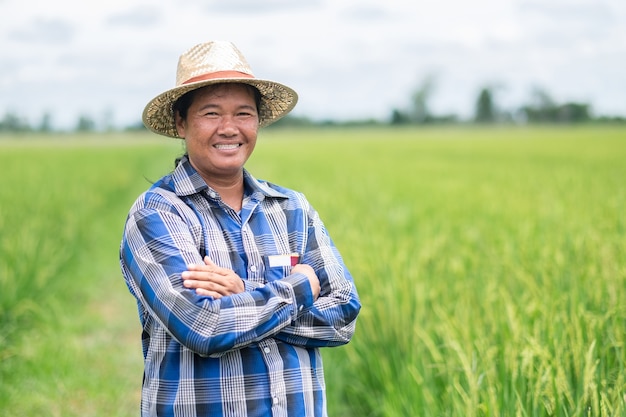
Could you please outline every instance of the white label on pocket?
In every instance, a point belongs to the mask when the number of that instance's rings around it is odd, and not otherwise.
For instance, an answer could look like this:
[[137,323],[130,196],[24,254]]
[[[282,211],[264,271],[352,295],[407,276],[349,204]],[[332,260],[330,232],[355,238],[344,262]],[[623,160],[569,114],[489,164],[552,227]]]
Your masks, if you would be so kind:
[[269,266],[272,267],[288,267],[293,266],[297,264],[299,259],[299,254],[287,254],[285,255],[272,255],[268,256]]

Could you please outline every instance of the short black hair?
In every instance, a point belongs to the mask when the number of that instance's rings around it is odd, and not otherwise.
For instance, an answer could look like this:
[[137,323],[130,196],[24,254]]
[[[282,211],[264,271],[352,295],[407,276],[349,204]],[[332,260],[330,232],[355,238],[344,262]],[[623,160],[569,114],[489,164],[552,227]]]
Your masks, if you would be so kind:
[[[188,92],[183,95],[173,104],[172,109],[175,116],[177,112],[181,117],[181,118],[186,119],[188,110],[192,103],[194,99],[195,95],[200,89],[195,89]],[[240,83],[250,90],[253,94],[257,110],[258,113],[260,108],[261,102],[261,93],[256,87],[249,84]],[[234,84],[232,83],[220,83],[216,84],[212,84],[209,86],[216,86]]]

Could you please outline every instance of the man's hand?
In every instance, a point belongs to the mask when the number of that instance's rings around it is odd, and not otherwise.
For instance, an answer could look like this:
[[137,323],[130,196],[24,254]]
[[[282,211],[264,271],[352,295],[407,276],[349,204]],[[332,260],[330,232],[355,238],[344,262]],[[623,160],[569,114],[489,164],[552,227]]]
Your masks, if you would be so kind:
[[314,300],[317,300],[320,292],[320,283],[318,278],[315,272],[312,267],[306,264],[297,264],[291,269],[291,273],[300,273],[304,274],[308,277],[311,288],[313,295]]
[[195,289],[198,295],[210,296],[216,299],[226,296],[243,292],[245,288],[242,279],[232,270],[220,267],[213,263],[207,255],[204,259],[205,265],[198,264],[188,265],[188,270],[182,273],[183,284],[186,288]]

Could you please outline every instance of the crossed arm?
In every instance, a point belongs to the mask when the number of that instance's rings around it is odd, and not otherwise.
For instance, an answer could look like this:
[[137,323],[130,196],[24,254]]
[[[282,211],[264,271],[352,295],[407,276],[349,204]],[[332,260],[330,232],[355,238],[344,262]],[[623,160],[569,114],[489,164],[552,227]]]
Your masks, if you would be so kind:
[[274,337],[292,344],[310,347],[333,346],[344,344],[351,339],[360,305],[352,279],[318,218],[309,225],[309,243],[300,264],[296,265],[285,278],[259,286],[251,285],[232,270],[218,266],[208,258],[202,265],[187,224],[174,211],[163,211],[152,208],[142,208],[133,215],[128,223],[121,251],[123,271],[132,293],[137,297],[145,313],[150,315],[179,342],[197,353],[210,355],[242,347],[269,337]]
[[[226,268],[218,267],[208,256],[204,256],[204,264],[194,264],[188,265],[187,271],[182,272],[183,283],[184,287],[195,290],[198,295],[208,296],[218,299],[222,297],[244,292],[245,288],[243,281],[233,270]],[[320,290],[320,282],[312,267],[306,264],[297,264],[292,268],[291,273],[302,273],[306,275],[309,280],[314,300],[317,300]]]

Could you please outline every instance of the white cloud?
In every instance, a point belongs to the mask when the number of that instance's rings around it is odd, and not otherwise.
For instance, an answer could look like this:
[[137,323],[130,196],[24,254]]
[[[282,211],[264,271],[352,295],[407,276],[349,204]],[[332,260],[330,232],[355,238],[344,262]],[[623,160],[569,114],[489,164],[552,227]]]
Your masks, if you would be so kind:
[[0,48],[3,54],[0,70],[0,115],[10,109],[38,121],[43,111],[51,111],[56,122],[71,127],[79,114],[89,113],[96,118],[110,110],[119,124],[138,122],[144,104],[158,92],[173,86],[178,55],[194,44],[212,39],[232,39],[248,58],[257,76],[278,80],[295,88],[302,97],[294,113],[320,118],[388,117],[392,108],[406,105],[411,93],[426,76],[436,74],[436,87],[432,102],[434,110],[470,116],[479,87],[489,84],[504,85],[497,93],[503,105],[514,107],[523,104],[533,86],[542,86],[558,100],[591,101],[598,112],[626,115],[626,77],[626,3],[621,0],[477,0],[471,3],[460,0],[314,1],[308,2],[239,0],[227,2],[118,0],[83,3],[37,0],[0,0]]

